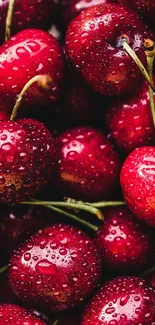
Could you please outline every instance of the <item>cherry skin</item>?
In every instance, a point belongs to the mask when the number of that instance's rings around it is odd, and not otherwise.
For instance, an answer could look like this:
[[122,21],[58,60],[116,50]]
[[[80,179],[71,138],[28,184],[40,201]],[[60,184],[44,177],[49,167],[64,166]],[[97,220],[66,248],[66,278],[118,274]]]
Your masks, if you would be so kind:
[[57,222],[57,216],[50,209],[42,207],[35,207],[29,208],[25,206],[18,205],[14,207],[3,207],[0,212],[0,243],[2,247],[7,249],[9,255],[12,254],[13,250],[24,240],[32,234],[41,228]]
[[35,305],[42,310],[53,311],[59,311],[68,309],[79,303],[93,291],[96,286],[99,279],[101,268],[101,261],[100,256],[92,240],[82,231],[72,226],[60,224],[56,224],[56,225],[46,228],[34,235],[15,251],[10,263],[9,275],[10,283],[14,293],[24,302],[34,306],[35,308]]
[[45,323],[25,309],[19,306],[11,304],[4,304],[0,305],[0,324],[3,325],[9,324],[12,325],[25,325],[23,324],[30,325],[46,325]]
[[138,147],[155,144],[155,129],[153,123],[150,107],[150,102],[149,98],[148,85],[147,83],[143,83],[141,87],[140,87],[131,95],[127,97],[119,99],[115,98],[109,106],[107,107],[106,114],[104,117],[107,129],[111,134],[118,148],[127,153]]
[[77,199],[89,201],[94,201],[105,198],[115,189],[117,182],[120,169],[120,160],[118,155],[114,150],[112,145],[106,138],[103,133],[98,130],[88,127],[78,127],[73,129],[72,129],[65,132],[58,137],[56,142],[58,158],[57,175],[57,183],[59,188],[66,197],[66,195]]
[[[14,7],[13,18],[11,26],[11,34],[15,34],[21,30],[28,28],[35,28],[48,29],[51,25],[54,13],[54,1],[52,0],[42,0],[38,1],[32,0],[16,0],[15,3]],[[1,16],[0,24],[0,28],[1,32],[0,37],[0,41],[2,42],[4,41],[5,29],[6,19],[9,1],[10,0],[2,0],[0,3],[0,18]]]
[[136,220],[132,215],[129,210],[125,207],[114,207],[116,208],[111,208],[104,211],[104,223],[100,227],[95,237],[95,241],[96,245],[100,251],[105,267],[109,270],[117,274],[125,274],[138,273],[151,267],[155,262],[154,253],[155,255],[155,246],[154,233],[151,227],[147,227]]
[[107,282],[102,288],[101,288],[87,305],[81,325],[131,325],[129,324],[136,325],[140,324],[147,325],[155,323],[155,292],[147,284],[143,279],[136,277],[119,277]]
[[100,4],[114,3],[118,1],[116,0],[72,0],[70,1],[66,0],[62,0],[60,4],[60,23],[64,29],[65,28],[68,27],[67,26],[71,21],[74,18],[78,15],[84,10],[95,5]]
[[125,160],[121,170],[120,179],[122,189],[124,196],[129,208],[136,217],[140,220],[147,223],[155,228],[155,185],[154,187],[155,181],[155,147],[147,146],[149,147],[144,147],[135,149]]
[[54,169],[55,155],[54,140],[51,134],[42,123],[35,120],[28,119],[24,119],[17,122],[11,121],[1,121],[0,126],[0,203],[5,203],[7,204],[24,200],[24,199],[34,197],[38,191],[45,187],[46,184],[51,180]]
[[132,48],[136,53],[142,62],[145,64],[146,59],[143,47],[144,38],[148,37],[148,31],[143,22],[135,13],[124,7],[118,4],[104,4],[102,5],[97,5],[84,11],[70,23],[67,30],[66,39],[66,52],[70,61],[83,76],[91,87],[96,91],[106,95],[116,95],[129,92],[129,90],[134,89],[142,79],[142,75],[138,68],[123,48],[121,38],[124,34],[127,35],[129,43]]
[[151,20],[153,21],[154,20],[155,10],[155,2],[151,0],[131,0],[133,1],[127,0],[118,0],[120,3],[138,12],[138,14],[144,16],[148,21]]
[[27,29],[18,33],[0,47],[0,90],[1,96],[0,101],[0,105],[6,103],[7,108],[9,106],[11,111],[17,96],[29,80],[36,75],[49,74],[52,78],[52,84],[50,90],[43,90],[36,84],[31,87],[24,97],[24,102],[26,106],[30,105],[37,108],[39,106],[44,107],[59,98],[62,80],[64,75],[64,58],[61,47],[56,39],[51,35],[45,31],[34,29]]
[[10,117],[8,113],[4,111],[0,111],[0,121],[7,120],[9,120],[9,116]]

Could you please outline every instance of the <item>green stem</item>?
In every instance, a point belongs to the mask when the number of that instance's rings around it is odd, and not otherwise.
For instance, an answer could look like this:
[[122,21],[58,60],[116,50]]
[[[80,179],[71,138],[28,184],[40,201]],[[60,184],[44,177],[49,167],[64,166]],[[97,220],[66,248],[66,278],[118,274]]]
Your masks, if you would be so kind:
[[[97,208],[90,205],[88,205],[84,203],[75,203],[67,202],[49,201],[31,201],[35,206],[35,204],[39,205],[38,204],[46,206],[47,205],[61,207],[67,208],[71,208],[85,211],[94,215],[100,220],[103,220],[104,218],[100,210],[97,209]],[[24,201],[23,204],[27,204],[30,203],[26,201],[26,202]]]
[[85,226],[96,232],[98,229],[99,228],[94,225],[78,217],[77,216],[70,213],[57,207],[53,206],[47,202],[39,201],[29,201],[31,202],[23,201],[25,202],[21,202],[21,204],[32,205],[37,205],[46,207],[54,211],[64,215],[79,223],[80,223]]
[[6,20],[5,36],[5,40],[6,42],[9,38],[10,40],[11,34],[11,28],[13,16],[14,7],[15,3],[15,0],[9,0],[8,10]]
[[0,274],[4,273],[8,268],[8,265],[6,265],[0,268]]
[[127,203],[124,201],[110,201],[104,202],[104,201],[102,202],[92,203],[88,203],[90,204],[94,207],[99,208],[114,207],[119,206],[125,206]]
[[153,267],[147,270],[140,275],[142,277],[144,277],[151,274],[155,272],[155,266],[153,266]]
[[123,47],[131,58],[132,58],[142,73],[144,77],[153,91],[154,93],[155,91],[155,87],[147,71],[142,63],[139,59],[136,54],[132,49],[125,38],[124,36],[122,40],[123,42]]
[[37,82],[40,87],[44,89],[49,89],[52,82],[52,78],[48,75],[36,75],[26,83],[21,92],[18,96],[15,104],[13,108],[12,113],[10,119],[11,121],[15,119],[17,115],[18,110],[20,106],[25,94],[33,84]]
[[59,321],[60,320],[56,320],[51,324],[53,325],[57,325]]
[[[149,85],[149,93],[150,101],[150,105],[152,116],[154,127],[155,125],[155,107],[154,94],[152,89]],[[151,56],[147,55],[147,61],[148,73],[153,84],[153,67],[154,59],[154,55]]]

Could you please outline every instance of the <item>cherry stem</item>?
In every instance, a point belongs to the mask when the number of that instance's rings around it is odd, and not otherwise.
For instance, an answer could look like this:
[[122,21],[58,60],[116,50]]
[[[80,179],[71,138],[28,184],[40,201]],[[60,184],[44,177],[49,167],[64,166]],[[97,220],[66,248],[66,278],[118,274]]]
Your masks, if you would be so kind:
[[21,92],[18,96],[15,104],[13,108],[12,113],[10,119],[11,121],[15,119],[17,115],[17,113],[22,101],[25,94],[33,84],[37,82],[39,87],[43,88],[44,89],[49,89],[51,85],[52,81],[52,78],[48,75],[37,75],[35,76],[27,82]]
[[124,201],[110,201],[104,202],[104,201],[102,202],[92,203],[88,203],[90,204],[94,207],[99,208],[114,207],[119,206],[125,206],[127,203]]
[[43,206],[52,210],[59,213],[64,215],[79,223],[80,223],[88,228],[89,228],[94,231],[96,232],[98,229],[99,228],[85,220],[82,219],[78,217],[77,216],[70,213],[57,207],[53,206],[47,202],[41,201],[29,201],[31,202],[23,201],[25,202],[21,202],[21,204],[32,205],[36,205]]
[[155,91],[155,87],[147,71],[142,63],[139,59],[135,52],[134,52],[130,46],[127,41],[127,38],[123,36],[122,39],[123,43],[123,47],[131,58],[132,58],[142,73],[144,77],[153,91],[154,93]]
[[[71,208],[85,211],[94,215],[100,220],[103,220],[104,218],[101,211],[97,209],[98,208],[92,206],[88,204],[76,202],[77,203],[68,202],[50,201],[29,201],[34,204],[47,206],[58,207]],[[25,201],[21,203],[24,204],[29,204],[29,202]]]
[[[144,46],[146,50],[145,52],[147,59],[147,67],[148,73],[152,83],[153,83],[153,67],[155,55],[155,49],[154,42],[149,39],[146,39],[144,42]],[[154,94],[152,89],[149,84],[149,91],[150,105],[152,116],[154,127],[155,125],[155,107]]]
[[142,277],[144,277],[151,274],[155,272],[155,264],[153,267],[147,270],[140,275]]
[[8,268],[8,265],[6,265],[0,268],[0,274],[4,273]]
[[60,320],[56,320],[51,324],[53,325],[57,325],[59,321]]
[[15,0],[9,0],[8,10],[7,13],[6,21],[5,36],[5,41],[8,41],[6,40],[10,39],[11,35],[11,28],[13,16],[14,7],[15,3]]

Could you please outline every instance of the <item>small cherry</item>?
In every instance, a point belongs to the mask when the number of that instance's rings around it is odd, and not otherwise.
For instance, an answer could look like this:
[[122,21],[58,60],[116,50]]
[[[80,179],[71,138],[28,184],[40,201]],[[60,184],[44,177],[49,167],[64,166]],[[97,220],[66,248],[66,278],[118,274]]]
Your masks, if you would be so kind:
[[68,309],[78,304],[94,290],[99,280],[101,269],[101,261],[100,256],[92,240],[82,231],[70,225],[56,224],[56,225],[46,228],[34,235],[17,249],[14,253],[10,262],[9,275],[10,283],[14,293],[24,302],[35,307],[36,306],[42,310],[52,311],[59,311]]
[[126,35],[127,41],[138,56],[142,63],[146,64],[146,59],[143,47],[144,38],[148,38],[148,31],[140,17],[129,9],[119,4],[103,4],[97,5],[84,11],[73,20],[68,27],[65,42],[66,52],[71,63],[83,76],[90,86],[96,91],[106,95],[118,95],[122,93],[126,93],[138,86],[139,82],[143,78],[138,68],[130,57],[123,48],[122,36]]
[[36,75],[41,75],[46,74],[52,77],[52,81],[51,86],[47,89],[41,89],[35,84],[26,94],[23,103],[24,105],[33,107],[45,107],[49,104],[58,99],[60,95],[62,82],[64,75],[64,58],[61,47],[55,38],[47,32],[37,29],[25,29],[14,36],[0,47],[0,106],[6,102],[7,109],[12,107],[16,99],[16,96],[20,93],[24,86],[30,79]]
[[119,277],[109,281],[98,291],[87,306],[85,311],[81,325],[141,325],[139,324],[145,325],[154,324],[155,320],[155,293],[151,287],[150,288],[144,279],[137,277],[125,277]]
[[9,324],[10,325],[33,325],[47,325],[37,317],[32,314],[27,310],[17,305],[9,304],[3,304],[1,305],[0,306],[0,324],[3,325]]
[[106,268],[114,273],[119,274],[124,274],[139,273],[155,264],[155,246],[154,233],[151,227],[148,227],[137,221],[126,207],[115,207],[104,210],[104,217],[105,217],[103,225],[100,226],[98,231],[95,237],[95,241],[96,245],[100,251],[104,264]]
[[155,181],[155,146],[144,146],[146,147],[137,148],[129,154],[129,155],[125,160],[121,170],[120,181],[124,197],[127,203],[129,208],[136,217],[140,220],[147,223],[155,228],[155,185],[154,187]]
[[117,184],[120,167],[120,160],[118,155],[113,148],[112,144],[108,141],[102,132],[96,129],[89,127],[78,127],[69,130],[58,136],[56,143],[58,159],[57,172],[57,183],[58,187],[65,196],[69,196],[77,199],[89,201],[97,201],[101,199],[105,199],[109,194],[111,195]]
[[103,111],[106,127],[112,136],[118,148],[127,153],[131,152],[131,151],[137,147],[142,147],[142,146],[155,144],[155,130],[151,113],[150,106],[149,94],[148,90],[148,86],[145,81],[132,95],[118,99],[114,98],[106,110],[106,115]]

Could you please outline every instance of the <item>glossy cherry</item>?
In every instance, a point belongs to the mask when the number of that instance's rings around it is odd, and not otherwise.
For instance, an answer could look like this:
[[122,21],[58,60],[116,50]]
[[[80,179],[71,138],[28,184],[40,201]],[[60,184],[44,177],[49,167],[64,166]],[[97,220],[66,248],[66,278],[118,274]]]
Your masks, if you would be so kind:
[[100,256],[95,246],[90,238],[82,231],[72,226],[60,224],[46,228],[33,236],[15,251],[10,263],[9,276],[11,286],[15,294],[24,302],[37,307],[38,308],[50,311],[54,310],[57,311],[68,309],[79,303],[94,290],[99,279],[101,268],[101,261]]
[[100,251],[104,264],[106,268],[114,273],[119,274],[126,274],[139,273],[147,269],[151,266],[155,264],[155,247],[154,232],[151,227],[147,227],[141,223],[137,221],[126,207],[113,207],[115,208],[110,208],[104,211],[104,223],[100,227],[95,237],[95,241],[96,245]]
[[87,305],[81,325],[130,325],[128,324],[137,325],[141,324],[144,325],[154,324],[155,320],[155,293],[152,288],[148,286],[146,282],[142,278],[134,277],[118,277],[108,282],[101,288]]
[[[54,15],[54,1],[52,0],[38,0],[40,1],[32,0],[16,0],[15,2],[13,14],[13,18],[11,26],[11,33],[14,34],[20,31],[21,30],[28,28],[36,28],[47,29],[51,26],[53,17]],[[6,19],[9,1],[10,0],[3,0],[1,1],[0,2],[0,18],[1,16],[0,24],[0,28],[1,32],[0,37],[0,41],[2,42],[4,41],[5,29]]]
[[97,5],[84,11],[71,22],[67,30],[66,39],[66,50],[69,60],[84,77],[88,83],[94,90],[106,95],[117,95],[123,93],[127,93],[138,85],[139,81],[143,78],[138,68],[128,54],[123,50],[121,37],[125,35],[127,36],[129,44],[136,53],[142,62],[145,64],[146,59],[143,47],[144,38],[148,37],[148,32],[142,20],[133,12],[124,7],[119,4],[104,4],[102,5]]
[[57,173],[57,182],[58,186],[65,195],[82,200],[93,201],[106,198],[107,196],[111,195],[116,186],[120,169],[120,160],[118,155],[113,148],[112,144],[109,142],[101,131],[88,127],[76,127],[78,128],[71,129],[65,132],[58,137],[56,141],[58,158]]
[[61,85],[64,74],[64,57],[60,46],[57,40],[51,35],[45,31],[34,29],[27,29],[18,33],[0,47],[0,95],[1,93],[0,102],[0,106],[5,103],[7,107],[11,111],[16,99],[16,97],[21,91],[27,82],[36,75],[49,74],[52,78],[52,85],[50,89],[46,90],[41,89],[37,84],[33,85],[26,94],[24,98],[24,102],[26,106],[30,105],[34,107],[46,107],[46,105],[50,104],[55,100],[59,98]]
[[132,9],[137,12],[141,16],[145,16],[143,17],[147,18],[147,21],[154,20],[155,10],[155,2],[151,0],[131,0],[133,1],[127,0],[118,0],[120,3]]
[[148,146],[146,147],[138,148],[133,151],[125,160],[121,170],[120,179],[122,190],[126,201],[130,209],[136,217],[142,221],[147,223],[155,228],[155,185],[154,187],[155,181],[155,147]]
[[52,178],[54,169],[55,155],[54,140],[51,134],[42,123],[35,120],[28,119],[24,119],[17,122],[11,121],[1,121],[0,126],[0,203],[11,203],[34,197],[39,190],[43,188]]
[[27,310],[17,305],[9,304],[3,304],[1,305],[0,306],[0,324],[3,325],[9,324],[12,325],[25,325],[23,324],[30,325],[47,325],[37,317],[32,314]]
[[127,153],[138,147],[155,144],[155,130],[151,113],[149,96],[148,87],[148,83],[143,83],[134,93],[120,99],[114,98],[111,103],[107,108],[105,116],[103,111],[103,113],[107,129],[111,134],[117,146],[123,151]]

